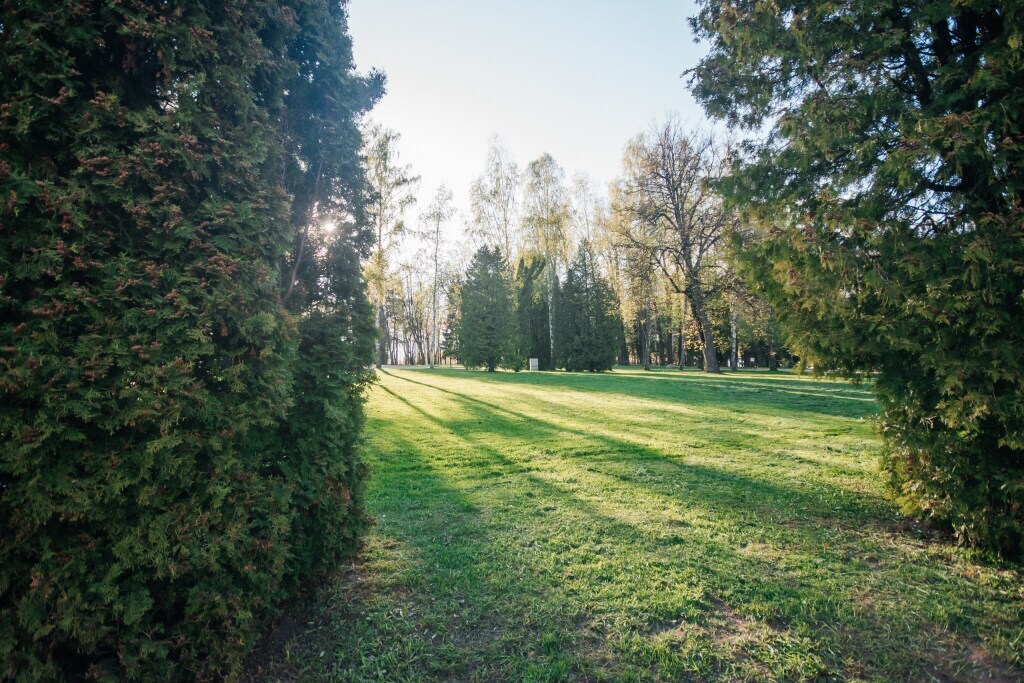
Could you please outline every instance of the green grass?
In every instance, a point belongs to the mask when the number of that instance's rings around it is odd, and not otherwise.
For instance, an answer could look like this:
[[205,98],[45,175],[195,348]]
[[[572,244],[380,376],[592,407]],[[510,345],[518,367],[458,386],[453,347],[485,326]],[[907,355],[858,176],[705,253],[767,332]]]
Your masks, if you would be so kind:
[[365,455],[373,471],[367,499],[377,523],[361,558],[299,610],[262,672],[266,679],[534,681],[583,680],[1019,680],[1024,670],[1024,592],[1019,569],[986,564],[899,517],[885,495],[877,463],[880,443],[873,429],[875,404],[867,388],[776,373],[751,372],[714,377],[691,373],[620,370],[602,375],[488,373],[438,369],[386,371],[371,393]]

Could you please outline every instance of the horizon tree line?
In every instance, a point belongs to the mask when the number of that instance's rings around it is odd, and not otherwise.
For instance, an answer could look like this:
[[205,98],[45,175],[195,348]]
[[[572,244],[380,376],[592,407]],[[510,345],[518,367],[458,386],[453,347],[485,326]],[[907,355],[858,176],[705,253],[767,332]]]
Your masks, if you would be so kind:
[[[498,249],[508,263],[517,306],[523,310],[517,344],[520,357],[537,358],[542,371],[559,367],[558,316],[573,314],[554,300],[569,273],[570,260],[585,242],[592,257],[594,271],[609,285],[619,325],[614,365],[694,367],[714,373],[720,366],[777,368],[779,361],[793,363],[770,307],[753,294],[727,265],[728,236],[738,227],[708,184],[723,170],[729,152],[709,135],[685,132],[671,120],[631,140],[625,147],[622,175],[604,196],[580,173],[567,182],[563,169],[546,153],[521,169],[497,138],[492,139],[482,172],[469,187],[470,215],[462,218],[464,239],[458,244],[443,243],[455,217],[452,194],[443,184],[413,230],[405,226],[403,212],[415,202],[411,190],[419,179],[398,163],[395,132],[373,130],[393,144],[386,159],[371,159],[368,166],[388,169],[372,176],[392,185],[380,188],[389,228],[380,230],[388,242],[375,253],[366,274],[377,303],[378,363],[431,365],[458,362],[458,340],[451,338],[459,312],[453,293],[463,282],[474,248]],[[374,156],[379,150],[368,144],[365,154]]]

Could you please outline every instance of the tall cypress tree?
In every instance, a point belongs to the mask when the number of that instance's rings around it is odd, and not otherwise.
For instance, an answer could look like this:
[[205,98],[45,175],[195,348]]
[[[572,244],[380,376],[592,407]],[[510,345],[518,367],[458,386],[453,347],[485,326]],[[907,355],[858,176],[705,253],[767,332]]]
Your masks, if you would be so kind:
[[[353,76],[343,5],[319,0],[154,3],[126,0],[88,3],[18,2],[0,9],[0,465],[0,676],[53,680],[76,674],[102,678],[220,678],[235,673],[260,624],[299,579],[353,546],[363,517],[358,510],[359,467],[352,450],[371,329],[356,260],[366,241],[353,226],[319,239],[313,227],[333,213],[360,218],[361,193],[356,120],[380,94],[380,79]],[[327,527],[338,538],[315,538]]]
[[499,249],[485,246],[476,252],[468,269],[461,294],[459,338],[458,346],[461,362],[470,367],[484,366],[489,372],[506,363],[513,349],[515,331],[510,281],[507,264]]

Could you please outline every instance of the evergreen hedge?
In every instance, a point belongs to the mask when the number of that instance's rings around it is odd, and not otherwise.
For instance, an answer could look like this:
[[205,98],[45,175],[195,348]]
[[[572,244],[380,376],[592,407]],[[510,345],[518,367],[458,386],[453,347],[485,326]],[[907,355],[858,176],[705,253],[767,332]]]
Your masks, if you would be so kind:
[[325,214],[361,220],[358,118],[381,94],[381,78],[354,75],[343,4],[316,0],[242,0],[153,3],[140,0],[101,0],[61,3],[27,0],[0,8],[0,678],[205,679],[233,677],[274,605],[355,548],[366,519],[359,503],[363,470],[355,448],[374,332],[357,265],[368,238],[351,224],[322,235],[306,227]]

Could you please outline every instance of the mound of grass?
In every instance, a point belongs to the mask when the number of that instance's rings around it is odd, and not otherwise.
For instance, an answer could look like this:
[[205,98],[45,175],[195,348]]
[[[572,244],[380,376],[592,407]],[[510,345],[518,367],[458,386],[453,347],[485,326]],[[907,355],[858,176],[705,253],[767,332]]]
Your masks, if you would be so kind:
[[849,384],[758,372],[710,376],[691,373],[620,370],[604,375],[487,373],[437,369],[385,371],[368,407],[367,456],[373,471],[367,503],[378,522],[361,562],[345,568],[338,583],[325,587],[304,610],[302,623],[259,673],[269,678],[325,678],[342,681],[499,680],[1018,680],[1024,663],[1024,590],[1019,569],[985,563],[900,517],[883,495],[870,391]]

